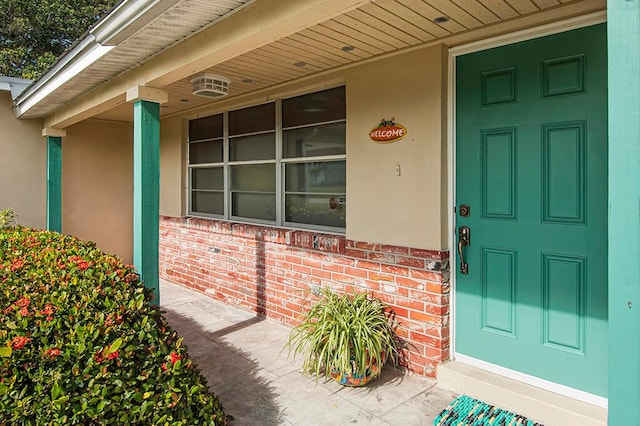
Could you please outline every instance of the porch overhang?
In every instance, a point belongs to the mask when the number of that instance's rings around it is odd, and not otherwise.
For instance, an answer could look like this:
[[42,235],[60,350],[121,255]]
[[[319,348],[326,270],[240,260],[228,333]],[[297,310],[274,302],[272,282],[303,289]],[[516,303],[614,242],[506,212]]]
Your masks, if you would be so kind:
[[[183,0],[147,0],[143,2],[126,1],[93,29],[47,73],[16,101],[18,113],[23,118],[44,117],[46,127],[63,128],[91,117],[131,122],[132,110],[125,100],[126,89],[135,86],[149,86],[168,90],[169,100],[160,113],[163,117],[210,104],[211,100],[192,95],[189,80],[193,75],[206,71],[232,78],[230,98],[371,60],[435,44],[454,46],[605,9],[605,0],[553,0],[541,2],[518,0],[503,4],[479,1],[463,5],[451,2],[392,0],[268,0],[200,1],[198,7],[189,8]],[[174,30],[167,22],[181,22],[179,30]]]

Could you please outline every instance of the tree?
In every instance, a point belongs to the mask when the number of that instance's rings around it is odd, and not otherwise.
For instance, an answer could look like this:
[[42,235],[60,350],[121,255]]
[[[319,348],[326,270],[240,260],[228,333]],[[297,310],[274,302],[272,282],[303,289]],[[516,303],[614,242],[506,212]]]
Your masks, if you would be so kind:
[[113,9],[122,0],[0,0],[0,75],[32,79],[36,79],[67,49],[91,27],[94,23]]

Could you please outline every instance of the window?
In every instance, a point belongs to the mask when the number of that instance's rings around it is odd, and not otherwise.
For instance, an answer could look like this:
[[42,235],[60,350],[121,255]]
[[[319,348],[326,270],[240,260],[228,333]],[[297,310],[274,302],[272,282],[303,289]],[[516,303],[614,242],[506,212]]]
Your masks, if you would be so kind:
[[336,230],[345,228],[346,178],[346,108],[344,87],[331,89],[189,121],[189,213],[193,215],[311,228]]

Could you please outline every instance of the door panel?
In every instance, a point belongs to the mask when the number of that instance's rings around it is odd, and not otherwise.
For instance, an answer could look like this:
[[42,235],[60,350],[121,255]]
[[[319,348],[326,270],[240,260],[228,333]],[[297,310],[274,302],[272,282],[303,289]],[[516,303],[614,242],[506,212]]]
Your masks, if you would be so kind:
[[606,28],[604,24],[458,57],[456,65],[456,198],[458,205],[470,205],[469,217],[457,216],[457,225],[471,228],[471,244],[463,250],[469,274],[460,274],[460,258],[456,266],[456,352],[605,397],[607,382],[607,223]]

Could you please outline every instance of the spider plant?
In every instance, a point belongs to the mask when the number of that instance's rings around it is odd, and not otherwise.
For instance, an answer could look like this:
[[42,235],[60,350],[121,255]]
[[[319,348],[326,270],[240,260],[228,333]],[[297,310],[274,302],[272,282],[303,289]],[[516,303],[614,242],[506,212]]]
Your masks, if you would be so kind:
[[379,300],[362,293],[357,293],[352,295],[335,293],[328,288],[324,288],[317,293],[318,299],[303,317],[302,322],[293,329],[288,340],[289,354],[304,353],[303,370],[307,373],[316,375],[316,379],[322,375],[335,375],[351,374],[362,377],[369,373],[369,367],[376,363],[381,367],[374,372],[374,376],[378,375],[383,363],[388,359],[395,364],[398,358],[398,348],[394,330],[396,326],[391,310]]

